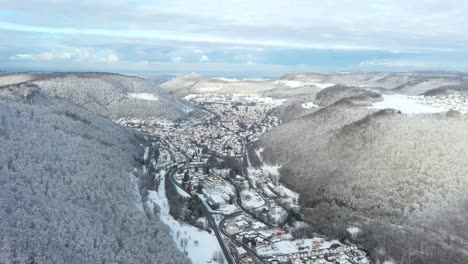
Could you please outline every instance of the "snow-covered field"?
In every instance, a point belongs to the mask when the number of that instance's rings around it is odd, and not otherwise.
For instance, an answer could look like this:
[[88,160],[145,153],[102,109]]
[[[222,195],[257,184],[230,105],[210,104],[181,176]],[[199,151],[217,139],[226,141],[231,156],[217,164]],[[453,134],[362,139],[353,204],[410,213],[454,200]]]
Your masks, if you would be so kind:
[[415,100],[435,107],[444,109],[448,111],[453,110],[457,111],[463,114],[468,114],[468,98],[460,93],[455,93],[450,95],[442,96],[419,96],[415,97]]
[[273,220],[275,225],[281,224],[280,223],[280,222],[286,219],[288,214],[282,207],[278,206],[276,207],[271,208],[269,213],[271,216],[272,220]]
[[341,244],[338,240],[327,241],[321,238],[316,237],[311,239],[303,239],[288,241],[290,240],[283,240],[269,245],[257,247],[256,249],[258,254],[261,256],[272,256],[278,254],[278,253],[283,254],[291,254],[298,253],[302,251],[307,251],[308,249],[303,250],[299,250],[299,247],[307,247],[310,249],[315,242],[317,246],[316,250],[324,249],[328,249],[333,244]]
[[297,203],[299,199],[300,196],[299,193],[295,192],[280,184],[276,187],[276,191],[281,194],[280,195],[289,197],[290,198]]
[[132,173],[130,175],[130,180],[133,188],[135,203],[136,207],[142,212],[144,211],[141,196],[139,190],[138,178]]
[[220,214],[226,215],[241,211],[235,204],[228,204],[224,205],[218,209],[216,210],[212,209],[206,202],[206,200],[204,196],[202,195],[198,195],[199,197],[211,213]]
[[241,192],[241,196],[242,204],[246,209],[251,209],[260,207],[264,205],[265,203],[264,199],[256,192],[251,190],[244,190]]
[[216,77],[212,79],[222,81],[229,82],[236,82],[240,81],[239,79],[231,78],[220,77]]
[[281,169],[281,165],[272,165],[265,163],[264,162],[261,168],[261,169],[263,172],[268,174],[272,176],[273,177],[279,177],[280,174],[279,171]]
[[153,101],[158,101],[159,99],[158,97],[152,94],[148,93],[129,93],[127,94],[128,98],[144,100]]
[[29,81],[34,78],[34,77],[28,74],[22,74],[6,75],[2,75],[4,74],[0,75],[0,86],[8,85],[25,82]]
[[353,237],[351,238],[356,238],[356,236],[362,231],[357,227],[352,226],[347,228],[347,232]]
[[284,85],[293,88],[297,88],[305,86],[315,86],[321,89],[324,89],[335,85],[336,84],[326,83],[320,83],[306,82],[302,82],[294,80],[278,80],[274,83],[277,84]]
[[169,206],[165,191],[165,183],[164,171],[161,172],[161,181],[159,185],[158,192],[153,191],[149,191],[148,200],[148,207],[153,208],[155,203],[159,207],[160,217],[163,222],[171,228],[171,236],[179,249],[183,252],[185,251],[193,263],[198,264],[211,262],[214,252],[221,251],[221,249],[216,237],[204,231],[190,225],[175,220],[169,213]]
[[306,103],[302,103],[301,106],[302,108],[306,109],[310,109],[320,107],[312,102],[304,102]]
[[390,108],[397,109],[407,114],[439,113],[454,110],[464,114],[468,113],[468,98],[459,93],[457,93],[444,96],[410,96],[399,94],[387,95],[383,95],[383,101],[374,103],[371,108],[381,109]]
[[235,82],[250,81],[254,82],[252,81],[261,82],[268,81],[271,79],[259,78],[247,78],[241,79],[231,78],[219,77],[215,77],[214,80],[218,80],[228,82]]
[[271,81],[271,79],[263,78],[259,77],[257,78],[244,78],[243,81],[256,81],[260,82],[265,81]]
[[399,110],[403,113],[408,114],[425,114],[445,112],[445,109],[431,106],[432,105],[425,104],[421,101],[417,101],[416,97],[399,94],[394,94],[392,95],[383,95],[383,100],[379,102],[374,103],[370,108],[377,109],[395,109]]

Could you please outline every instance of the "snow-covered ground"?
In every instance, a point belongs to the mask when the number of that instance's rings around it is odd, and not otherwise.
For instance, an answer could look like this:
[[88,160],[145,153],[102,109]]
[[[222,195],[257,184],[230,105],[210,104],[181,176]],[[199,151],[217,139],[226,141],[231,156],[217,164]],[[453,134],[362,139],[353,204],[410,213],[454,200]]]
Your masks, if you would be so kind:
[[221,248],[215,236],[190,225],[175,220],[169,213],[169,206],[165,190],[165,182],[164,171],[161,171],[161,181],[159,185],[158,192],[153,191],[149,191],[148,198],[148,207],[153,208],[155,203],[159,207],[160,217],[163,223],[170,227],[171,231],[171,236],[178,247],[182,252],[186,251],[189,258],[191,259],[192,263],[198,264],[211,262],[214,252],[221,251]]
[[227,215],[237,212],[242,211],[234,204],[229,204],[223,205],[223,206],[216,210],[212,209],[206,202],[206,198],[202,195],[198,195],[199,197],[211,213]]
[[272,79],[263,78],[259,77],[257,78],[244,78],[243,81],[256,81],[260,82],[265,81],[269,81]]
[[277,84],[284,85],[293,88],[297,88],[305,86],[315,86],[321,89],[324,89],[335,85],[336,84],[326,83],[322,83],[306,82],[302,82],[294,80],[278,80],[274,83]]
[[[321,238],[315,237],[316,238],[309,239],[287,240],[283,240],[269,245],[261,246],[256,248],[257,252],[260,256],[271,256],[279,254],[292,254],[307,251],[315,244],[318,246],[314,250],[328,249],[333,244],[338,244],[343,245],[337,240],[328,241]],[[300,250],[299,247],[309,247],[309,249]]]
[[143,205],[140,193],[139,188],[138,178],[132,173],[130,173],[130,179],[133,189],[134,194],[135,204],[138,209],[143,212],[144,211],[143,206]]
[[246,209],[251,209],[260,207],[264,205],[265,203],[264,199],[256,192],[251,190],[244,190],[241,192],[241,196],[242,204]]
[[149,153],[149,148],[147,145],[145,148],[144,157],[143,158],[145,162],[147,161]]
[[262,147],[258,148],[260,149],[255,149],[255,152],[258,158],[262,163],[263,161],[263,159],[262,154],[264,150],[264,148]]
[[281,223],[282,221],[286,220],[288,213],[282,207],[278,206],[276,207],[271,208],[269,214],[274,222],[275,225],[277,225]]
[[158,97],[152,94],[148,93],[129,93],[127,94],[128,98],[144,100],[153,101],[158,101],[159,99]]
[[191,197],[190,194],[189,194],[178,186],[176,184],[175,187],[177,191],[177,193],[181,196],[185,198],[189,198]]
[[289,197],[290,198],[291,198],[297,203],[299,199],[299,193],[295,192],[280,184],[276,187],[276,191],[281,194],[280,195]]
[[461,93],[458,92],[453,94],[442,96],[415,96],[415,100],[422,103],[430,105],[434,107],[445,109],[446,111],[453,110],[457,111],[463,114],[468,114],[468,98]]
[[255,152],[258,158],[263,164],[259,171],[256,169],[250,168],[250,160],[249,163],[249,167],[251,174],[251,176],[255,177],[255,174],[259,174],[266,173],[273,177],[277,178],[280,175],[279,170],[281,169],[281,165],[276,165],[278,164],[272,165],[265,162],[264,162],[262,154],[264,150],[263,148],[258,148],[260,149],[255,149]]
[[359,228],[352,226],[347,228],[347,232],[351,235],[352,238],[356,238],[356,236],[362,231]]
[[377,109],[388,109],[388,108],[400,110],[402,113],[409,114],[425,114],[445,112],[445,109],[431,106],[432,105],[425,104],[421,101],[417,101],[416,97],[399,94],[395,94],[391,95],[383,95],[383,100],[379,102],[374,103],[370,108]]
[[218,80],[228,82],[235,82],[248,81],[252,81],[261,82],[268,81],[271,79],[259,78],[245,78],[241,79],[231,78],[220,77],[216,77],[211,79]]
[[261,168],[261,169],[263,172],[268,174],[272,176],[273,177],[279,177],[280,173],[279,174],[279,169],[281,169],[281,165],[273,165],[265,163],[264,162]]
[[239,79],[231,78],[220,77],[216,77],[212,79],[214,80],[218,80],[228,82],[236,82],[240,81]]
[[301,106],[302,108],[309,109],[320,107],[312,102],[304,102],[306,103],[302,103]]

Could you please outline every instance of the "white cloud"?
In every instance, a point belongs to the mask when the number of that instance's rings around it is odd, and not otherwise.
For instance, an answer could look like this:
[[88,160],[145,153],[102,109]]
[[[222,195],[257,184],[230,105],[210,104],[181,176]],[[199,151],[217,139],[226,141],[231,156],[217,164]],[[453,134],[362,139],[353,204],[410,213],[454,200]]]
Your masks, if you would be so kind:
[[[7,54],[14,63],[30,61],[84,64],[94,62],[104,68],[137,61],[159,61],[175,64],[192,63],[204,66],[212,61],[245,65],[280,64],[297,65],[302,64],[325,66],[328,64],[311,56],[300,56],[299,52],[337,52],[333,58],[340,67],[350,67],[361,64],[361,69],[377,67],[395,68],[433,68],[449,65],[449,58],[442,62],[446,53],[453,59],[459,54],[465,55],[458,60],[466,60],[468,52],[468,37],[463,26],[468,12],[468,1],[454,0],[438,1],[378,0],[339,0],[321,1],[299,0],[292,1],[250,0],[225,1],[205,0],[194,1],[190,0],[152,1],[146,0],[82,1],[43,0],[17,1],[0,0],[1,9],[11,11],[12,15],[5,16],[0,23],[0,33],[10,36],[2,43],[2,54]],[[418,61],[408,53],[422,55],[427,61]],[[426,59],[439,52],[439,61]],[[339,54],[352,55],[340,60]],[[376,58],[395,58],[401,59],[369,60]],[[291,58],[286,56],[284,51],[290,51]],[[67,46],[77,46],[76,50]],[[142,62],[137,65],[149,65]],[[26,39],[34,41],[20,41]]]
[[172,62],[176,62],[177,63],[182,62],[184,58],[179,56],[175,56],[177,57],[172,57],[171,60]]
[[68,48],[64,50],[47,51],[35,53],[20,53],[10,57],[9,60],[37,61],[41,61],[45,62],[50,61],[64,61],[87,62],[100,62],[108,64],[114,63],[119,61],[118,56],[112,52],[106,51],[100,51],[92,49],[74,48]]
[[15,55],[10,57],[10,60],[18,60],[27,59],[29,60],[33,58],[33,55],[32,54],[28,54],[20,53],[22,54],[17,54]]
[[26,60],[43,61],[64,60],[70,60],[72,57],[71,53],[67,52],[52,52],[48,51],[46,52],[35,53],[21,54],[17,54],[11,57],[10,56],[10,60]]
[[119,60],[117,56],[117,55],[114,54],[110,54],[106,56],[102,58],[101,57],[101,62],[103,62],[107,64],[110,64],[115,63]]
[[386,60],[372,60],[364,61],[360,63],[360,66],[364,67],[369,66],[374,66],[393,67],[411,67],[420,68],[437,67],[437,65],[435,64],[421,61],[407,60],[392,60],[388,59]]
[[37,59],[43,61],[62,60],[68,60],[72,59],[72,54],[69,52],[59,52],[55,53],[51,52],[44,52],[37,54]]
[[[314,1],[299,0],[293,1],[250,0],[227,1],[200,0],[196,2],[189,0],[176,0],[153,3],[149,1],[115,0],[110,4],[104,0],[71,2],[67,1],[47,0],[43,1],[35,0],[39,4],[23,4],[19,1],[0,1],[6,8],[22,10],[28,19],[13,21],[57,29],[80,25],[76,33],[113,34],[125,36],[181,41],[208,42],[289,47],[344,49],[374,49],[413,50],[421,48],[434,48],[464,49],[468,41],[463,26],[468,8],[468,1],[453,0],[439,1],[435,0],[421,1],[394,0],[385,2],[372,0],[346,0]],[[78,16],[67,16],[67,19],[56,19],[57,15],[70,14],[70,10],[87,11]],[[35,8],[40,8],[42,12],[37,12]],[[43,17],[51,17],[50,22]],[[441,39],[452,40],[440,42]]]
[[452,62],[441,61],[429,60],[405,59],[383,59],[381,60],[371,60],[363,61],[358,65],[363,68],[373,68],[380,67],[390,69],[443,69],[458,70],[467,67],[467,64],[463,64]]

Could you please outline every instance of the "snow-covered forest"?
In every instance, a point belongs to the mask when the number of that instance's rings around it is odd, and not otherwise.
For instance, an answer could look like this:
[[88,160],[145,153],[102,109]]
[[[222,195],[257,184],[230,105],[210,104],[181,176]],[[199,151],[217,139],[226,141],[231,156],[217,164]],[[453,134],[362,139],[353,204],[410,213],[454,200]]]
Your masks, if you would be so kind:
[[187,113],[193,112],[192,106],[188,105],[177,97],[160,88],[156,82],[136,77],[105,73],[35,73],[26,74],[16,73],[0,75],[0,86],[13,83],[28,82],[36,85],[42,89],[45,93],[51,96],[56,96],[70,101],[82,106],[91,111],[113,119],[126,118],[138,118],[143,119],[156,116],[168,119],[184,118]]
[[466,263],[467,258],[468,224],[468,197],[466,192],[468,184],[468,167],[466,161],[468,157],[468,121],[465,115],[449,113],[407,115],[397,110],[369,109],[363,101],[374,102],[373,94],[362,98],[354,97],[340,100],[311,114],[302,116],[267,133],[252,147],[251,154],[255,157],[255,150],[263,147],[263,159],[272,164],[282,164],[280,180],[301,194],[301,199],[308,219],[316,229],[337,237],[345,236],[347,227],[358,224],[364,231],[357,240],[368,248],[387,256],[397,256],[399,261],[417,261],[411,257],[418,254],[424,263],[439,263],[448,257],[452,263]]
[[33,85],[24,85],[0,88],[0,220],[0,263],[189,263],[188,259],[179,251],[170,236],[170,230],[156,218],[149,219],[142,210],[141,200],[134,184],[138,182],[139,169],[138,157],[143,156],[143,149],[139,144],[144,141],[141,136],[106,119],[64,100],[47,96]]

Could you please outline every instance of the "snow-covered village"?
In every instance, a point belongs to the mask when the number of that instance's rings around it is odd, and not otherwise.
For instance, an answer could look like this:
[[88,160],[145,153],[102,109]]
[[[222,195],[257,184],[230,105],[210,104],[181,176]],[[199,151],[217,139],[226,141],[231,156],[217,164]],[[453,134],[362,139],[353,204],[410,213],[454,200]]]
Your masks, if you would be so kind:
[[[194,257],[200,263],[370,263],[367,254],[348,241],[340,241],[328,238],[316,233],[304,232],[311,229],[310,225],[301,218],[300,195],[289,189],[278,181],[280,165],[264,163],[260,168],[251,166],[246,145],[258,139],[260,135],[280,124],[280,120],[269,111],[282,104],[284,100],[253,96],[206,94],[208,95],[189,95],[184,98],[206,111],[205,115],[198,118],[174,122],[156,118],[148,120],[124,119],[118,120],[122,125],[136,128],[148,135],[160,139],[154,146],[158,152],[158,159],[153,161],[155,169],[160,171],[159,176],[160,192],[154,194],[155,203],[166,213],[167,222],[176,233],[173,237],[187,254]],[[351,235],[360,231],[357,227],[349,227]],[[261,159],[263,149],[259,149],[254,152]],[[167,202],[161,203],[161,193],[165,194]]]

